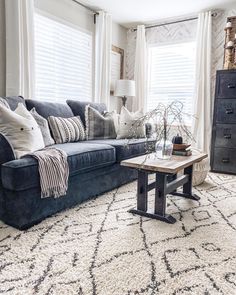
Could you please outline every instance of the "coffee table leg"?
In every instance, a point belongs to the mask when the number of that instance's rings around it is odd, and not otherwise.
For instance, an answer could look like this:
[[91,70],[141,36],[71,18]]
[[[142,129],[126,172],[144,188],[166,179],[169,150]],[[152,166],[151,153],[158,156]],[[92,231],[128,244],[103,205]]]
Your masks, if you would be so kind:
[[170,194],[174,195],[179,196],[194,200],[198,200],[201,198],[195,194],[192,193],[192,179],[193,169],[193,165],[190,166],[184,169],[184,174],[185,174],[189,176],[189,179],[187,183],[183,185],[183,193],[179,193],[175,191]]
[[172,215],[167,215],[165,214],[166,204],[166,193],[165,193],[167,182],[167,175],[163,174],[156,173],[155,191],[155,202],[154,207],[155,205],[154,213],[147,212],[148,186],[148,173],[140,170],[139,172],[138,170],[138,180],[137,203],[137,209],[130,209],[128,212],[155,219],[163,221],[172,224],[176,222],[176,219],[171,216]]
[[176,219],[171,216],[166,214],[166,193],[167,179],[167,175],[165,174],[160,173],[156,173],[156,179],[155,198],[155,208],[154,213],[156,217],[154,218],[159,219],[168,223],[175,223],[176,221]]
[[146,212],[147,210],[147,206],[148,188],[148,173],[140,170],[138,171],[137,194],[137,209]]
[[187,196],[184,197],[195,200],[199,200],[201,198],[196,195],[192,193],[192,179],[193,169],[193,165],[190,166],[184,169],[184,174],[190,175],[189,176],[189,181],[185,184],[183,186],[183,194]]

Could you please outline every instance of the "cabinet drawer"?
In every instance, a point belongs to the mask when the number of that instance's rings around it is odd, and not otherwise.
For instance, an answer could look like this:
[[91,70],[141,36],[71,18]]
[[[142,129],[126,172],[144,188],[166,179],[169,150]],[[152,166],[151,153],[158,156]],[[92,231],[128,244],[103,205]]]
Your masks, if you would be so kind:
[[236,99],[218,99],[216,102],[216,122],[219,123],[236,123]]
[[218,82],[216,92],[216,98],[226,98],[224,99],[231,98],[235,98],[236,96],[236,72],[232,72],[234,73],[222,73],[218,75]]
[[218,124],[216,125],[216,129],[215,146],[217,147],[221,147],[236,148],[236,125],[226,124]]
[[214,155],[213,166],[212,168],[214,171],[232,173],[236,173],[236,149],[219,148],[215,148],[214,151]]

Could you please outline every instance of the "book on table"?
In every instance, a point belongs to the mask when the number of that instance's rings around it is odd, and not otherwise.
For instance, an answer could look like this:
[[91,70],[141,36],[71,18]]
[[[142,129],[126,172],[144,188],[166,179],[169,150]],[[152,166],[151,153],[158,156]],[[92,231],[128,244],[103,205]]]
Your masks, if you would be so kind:
[[189,149],[187,150],[173,150],[173,153],[171,154],[178,156],[191,156],[192,155],[192,151]]

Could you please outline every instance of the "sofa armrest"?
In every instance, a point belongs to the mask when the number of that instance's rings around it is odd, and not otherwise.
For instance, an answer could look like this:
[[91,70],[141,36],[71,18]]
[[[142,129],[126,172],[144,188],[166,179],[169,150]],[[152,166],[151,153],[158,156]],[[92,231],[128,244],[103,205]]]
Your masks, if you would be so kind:
[[0,133],[0,165],[4,164],[5,163],[16,159],[13,147],[4,135]]

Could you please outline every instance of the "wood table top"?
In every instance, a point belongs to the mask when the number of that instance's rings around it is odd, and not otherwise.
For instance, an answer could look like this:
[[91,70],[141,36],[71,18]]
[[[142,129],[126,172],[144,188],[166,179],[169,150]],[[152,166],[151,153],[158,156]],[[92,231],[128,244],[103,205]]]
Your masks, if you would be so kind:
[[189,156],[172,156],[171,159],[166,160],[160,159],[157,158],[155,153],[153,153],[125,160],[123,160],[120,164],[123,166],[150,171],[151,172],[159,172],[166,173],[175,174],[179,171],[200,161],[208,157],[208,155],[204,153],[196,154],[195,155],[193,151],[193,155]]

